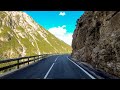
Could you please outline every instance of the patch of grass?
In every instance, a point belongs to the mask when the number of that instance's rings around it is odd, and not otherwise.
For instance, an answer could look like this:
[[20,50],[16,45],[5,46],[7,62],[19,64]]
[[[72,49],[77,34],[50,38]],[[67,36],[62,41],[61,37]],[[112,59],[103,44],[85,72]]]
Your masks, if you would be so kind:
[[22,26],[17,26],[16,29],[22,31],[20,32],[25,32],[24,28],[20,27]]
[[[18,61],[13,61],[11,62],[0,64],[0,68],[4,67],[18,63],[16,62]],[[16,66],[12,67],[11,68],[0,71],[1,74],[7,72],[16,68]]]
[[0,10],[0,16],[3,20],[6,16],[6,13],[5,12],[1,12]]

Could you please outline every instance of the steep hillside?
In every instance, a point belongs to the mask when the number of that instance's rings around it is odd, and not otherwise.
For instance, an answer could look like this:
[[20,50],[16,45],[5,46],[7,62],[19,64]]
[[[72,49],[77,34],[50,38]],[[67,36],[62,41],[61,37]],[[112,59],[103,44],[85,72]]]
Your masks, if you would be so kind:
[[57,38],[49,32],[43,28],[43,27],[39,25],[29,16],[25,13],[20,11],[0,11],[0,57],[1,59],[10,58],[19,57],[42,54],[47,53],[66,53],[71,52],[71,47],[62,41]]
[[72,46],[73,50],[72,53],[72,57],[73,57],[81,61],[82,61],[86,62],[90,64],[95,68],[102,70],[109,73],[120,77],[120,12],[118,11],[86,11],[82,17],[77,21],[77,26],[74,32]]

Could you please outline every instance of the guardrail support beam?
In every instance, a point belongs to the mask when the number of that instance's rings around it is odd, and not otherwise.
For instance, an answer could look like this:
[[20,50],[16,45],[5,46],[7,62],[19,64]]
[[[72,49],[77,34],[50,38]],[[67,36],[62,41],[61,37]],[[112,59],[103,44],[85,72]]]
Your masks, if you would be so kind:
[[17,62],[18,66],[17,64],[17,69],[19,69],[19,59]]
[[34,63],[35,61],[35,56],[34,58]]
[[28,59],[28,66],[29,64],[29,57]]

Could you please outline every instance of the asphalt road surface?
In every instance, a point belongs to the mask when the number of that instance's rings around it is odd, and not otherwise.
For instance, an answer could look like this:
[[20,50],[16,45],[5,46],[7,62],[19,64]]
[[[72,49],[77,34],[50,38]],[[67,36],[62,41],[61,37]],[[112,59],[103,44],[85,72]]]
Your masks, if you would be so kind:
[[68,57],[70,55],[53,55],[55,56],[51,56],[41,60],[32,65],[30,65],[27,67],[16,71],[12,73],[2,77],[2,79],[95,79],[95,77],[94,77],[77,64],[72,60]]

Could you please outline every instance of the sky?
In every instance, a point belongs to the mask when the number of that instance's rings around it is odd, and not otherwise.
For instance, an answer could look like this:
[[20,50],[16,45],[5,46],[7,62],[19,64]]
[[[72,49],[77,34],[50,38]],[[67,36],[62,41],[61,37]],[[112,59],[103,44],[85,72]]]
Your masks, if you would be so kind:
[[70,45],[71,45],[72,41],[72,36],[75,29],[75,25],[78,23],[76,23],[77,19],[78,19],[82,16],[80,15],[83,15],[84,11],[23,11],[25,12],[30,16],[39,24],[44,27],[44,28],[50,32],[58,38],[62,40],[66,43]]

